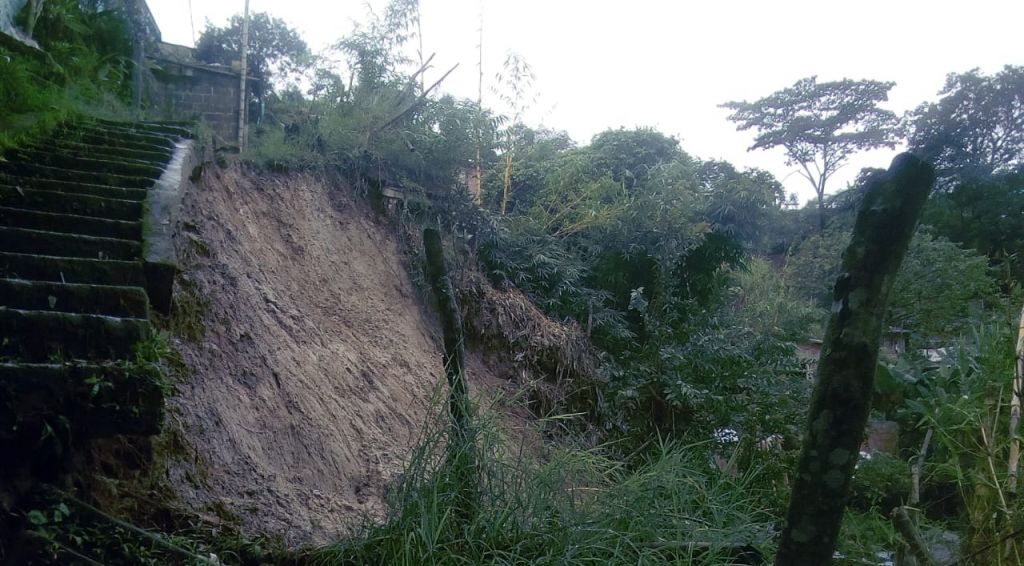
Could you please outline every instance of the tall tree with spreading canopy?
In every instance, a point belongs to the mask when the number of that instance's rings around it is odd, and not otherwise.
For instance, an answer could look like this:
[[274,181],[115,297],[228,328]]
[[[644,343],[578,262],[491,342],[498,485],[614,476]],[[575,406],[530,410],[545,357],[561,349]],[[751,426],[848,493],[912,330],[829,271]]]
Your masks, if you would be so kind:
[[814,186],[819,206],[819,228],[822,232],[825,226],[824,197],[828,181],[855,152],[882,147],[896,147],[898,119],[893,112],[879,108],[878,104],[887,100],[889,92],[895,83],[869,80],[844,80],[818,83],[814,76],[797,81],[794,85],[752,102],[736,101],[724,103],[722,107],[732,110],[729,120],[736,123],[739,131],[754,129],[759,133],[749,150],[782,147],[785,151],[788,165],[799,165],[801,175]]
[[[305,41],[283,20],[261,12],[250,16],[247,64],[250,75],[260,78],[262,82],[254,87],[254,96],[261,100],[268,86],[272,86],[284,76],[305,69],[311,61],[311,53]],[[240,60],[243,19],[242,15],[234,15],[225,27],[219,27],[208,24],[196,44],[195,57],[201,61],[226,65],[231,65],[233,61]]]
[[944,87],[938,94],[943,97],[937,102],[923,104],[908,115],[910,148],[934,160],[939,176],[948,177],[954,175],[962,179],[975,178],[1008,171],[1024,166],[1024,66],[1007,66],[994,75],[987,76],[974,69],[964,73],[948,75]]

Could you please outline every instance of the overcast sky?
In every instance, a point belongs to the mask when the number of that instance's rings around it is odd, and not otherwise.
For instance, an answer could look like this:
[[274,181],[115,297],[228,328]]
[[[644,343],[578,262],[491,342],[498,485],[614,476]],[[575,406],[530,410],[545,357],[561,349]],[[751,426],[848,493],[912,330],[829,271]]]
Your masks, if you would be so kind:
[[[1020,26],[1024,19],[1024,0],[921,1],[909,0],[834,2],[819,0],[710,0],[702,2],[668,0],[421,0],[424,52],[435,53],[434,79],[457,62],[460,68],[443,83],[443,90],[461,97],[476,98],[478,27],[482,10],[485,81],[492,81],[508,51],[519,52],[534,68],[538,98],[528,116],[528,123],[566,130],[578,142],[587,144],[593,135],[607,128],[650,126],[677,137],[686,151],[703,159],[725,159],[740,166],[768,168],[805,202],[814,195],[812,187],[785,163],[781,150],[748,152],[753,133],[737,132],[718,104],[731,100],[753,100],[814,74],[822,81],[845,78],[896,81],[887,107],[899,114],[935,97],[948,72],[961,72],[977,67],[991,74],[1007,64],[1024,65]],[[365,21],[368,5],[380,10],[385,1],[251,0],[250,11],[266,11],[295,27],[316,52],[350,32],[355,21]],[[232,14],[243,12],[244,0],[148,0],[166,41],[190,46],[208,21],[222,26]],[[880,150],[857,155],[831,184],[829,193],[844,187],[864,166],[886,167],[896,152]],[[485,85],[485,105],[498,106]]]

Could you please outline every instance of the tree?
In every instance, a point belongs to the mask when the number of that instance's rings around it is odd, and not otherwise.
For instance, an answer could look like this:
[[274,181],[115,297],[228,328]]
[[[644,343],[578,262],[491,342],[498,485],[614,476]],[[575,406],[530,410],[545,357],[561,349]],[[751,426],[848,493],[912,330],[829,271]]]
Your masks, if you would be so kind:
[[601,172],[610,174],[612,178],[630,190],[639,185],[643,185],[654,173],[657,167],[680,159],[684,156],[677,139],[650,128],[640,128],[629,130],[621,128],[617,130],[607,130],[595,135],[590,146],[595,168]]
[[[301,71],[309,65],[311,58],[309,48],[294,29],[290,28],[284,21],[264,13],[256,13],[251,16],[249,26],[249,43],[247,55],[247,66],[251,75],[263,79],[254,88],[254,97],[261,100],[268,86],[280,86],[279,80],[284,76]],[[225,65],[229,65],[240,59],[243,17],[235,14],[224,28],[207,24],[196,45],[195,55],[200,61]]]
[[[372,96],[374,92],[384,86],[392,86],[397,83],[410,82],[410,77],[404,77],[398,69],[411,61],[402,51],[408,41],[418,36],[420,28],[418,0],[391,0],[384,9],[383,14],[379,16],[371,11],[369,23],[365,25],[357,25],[351,34],[333,45],[334,49],[346,55],[360,94]],[[411,77],[412,86],[422,86],[422,82],[416,85],[415,77]]]
[[527,129],[523,121],[524,114],[535,99],[533,88],[534,75],[531,66],[522,56],[514,52],[509,52],[503,65],[503,71],[496,74],[496,79],[503,89],[497,92],[499,97],[511,110],[512,114],[507,126],[499,131],[499,142],[503,160],[501,214],[506,215],[512,182],[513,163],[524,141]]
[[924,222],[934,227],[937,233],[987,256],[993,265],[999,267],[1012,278],[1019,280],[1024,277],[1024,258],[1020,255],[1024,247],[1024,173],[1009,173],[966,179],[956,183],[950,191],[937,194],[930,200],[926,209]]
[[963,179],[1009,171],[1024,164],[1024,66],[1007,66],[993,76],[982,75],[977,68],[965,73],[948,75],[944,88],[939,93],[942,97],[937,103],[924,103],[906,117],[909,123],[909,144],[912,149],[934,161],[941,177],[955,175]]
[[777,217],[785,197],[783,187],[769,172],[758,169],[739,171],[729,162],[712,160],[701,163],[697,171],[697,182],[699,188],[708,200],[705,208],[715,230],[728,233],[747,246],[752,247],[760,244],[770,225]]
[[782,147],[786,153],[788,165],[799,165],[801,174],[815,187],[819,208],[819,231],[825,228],[824,196],[828,181],[851,155],[859,151],[882,147],[895,147],[897,119],[893,112],[878,108],[878,103],[886,101],[890,90],[896,83],[865,80],[857,81],[846,79],[839,81],[818,83],[815,76],[797,81],[794,85],[753,102],[739,101],[728,102],[720,105],[733,111],[728,120],[737,123],[740,131],[754,129],[759,133],[749,150]]

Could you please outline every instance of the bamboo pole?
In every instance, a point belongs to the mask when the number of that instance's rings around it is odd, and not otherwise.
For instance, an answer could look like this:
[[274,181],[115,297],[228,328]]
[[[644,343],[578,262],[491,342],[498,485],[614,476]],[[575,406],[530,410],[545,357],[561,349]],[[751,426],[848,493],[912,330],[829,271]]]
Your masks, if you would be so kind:
[[851,241],[843,256],[842,273],[835,284],[831,314],[821,353],[803,446],[799,460],[785,525],[775,561],[780,566],[830,564],[834,552],[852,477],[869,412],[883,319],[892,281],[900,266],[935,178],[934,168],[911,154],[905,152],[894,159],[888,171],[872,177],[858,211]]
[[929,428],[926,433],[921,449],[915,460],[912,470],[912,477],[911,490],[908,502],[909,506],[914,507],[918,505],[920,501],[920,480],[922,473],[923,465],[926,458],[932,436],[933,436],[933,429]]
[[1016,495],[1017,491],[1019,474],[1020,444],[1017,432],[1021,414],[1021,403],[1024,392],[1022,385],[1024,381],[1024,308],[1022,308],[1015,351],[1016,362],[1012,388],[1009,430],[1010,444],[1010,452],[1008,466],[1007,492],[1011,497]]
[[246,128],[247,90],[247,65],[248,45],[249,23],[249,0],[245,0],[241,42],[240,51],[240,78],[238,120],[238,145],[240,153],[245,150]]
[[938,566],[938,563],[930,553],[922,537],[906,507],[899,507],[893,510],[892,517],[894,526],[903,538],[912,554],[919,564],[926,566]]

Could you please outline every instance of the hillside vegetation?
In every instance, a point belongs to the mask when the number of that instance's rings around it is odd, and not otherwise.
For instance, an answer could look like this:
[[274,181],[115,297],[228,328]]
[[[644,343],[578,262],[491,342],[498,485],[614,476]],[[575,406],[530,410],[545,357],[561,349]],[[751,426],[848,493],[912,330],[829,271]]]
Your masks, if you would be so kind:
[[[780,147],[816,188],[818,199],[800,208],[770,173],[705,158],[654,128],[609,128],[586,142],[523,122],[534,79],[527,61],[510,56],[496,86],[506,113],[438,92],[445,74],[407,56],[419,31],[417,0],[395,0],[317,58],[284,22],[264,16],[263,77],[267,86],[250,101],[263,118],[250,126],[248,145],[236,158],[209,147],[177,236],[184,263],[173,315],[161,322],[184,373],[163,442],[185,441],[152,467],[170,474],[155,481],[169,508],[195,520],[153,523],[176,534],[175,544],[225,563],[370,564],[764,564],[776,553],[790,502],[826,320],[841,311],[841,258],[881,172],[866,170],[846,188],[827,186],[830,175],[856,150],[902,144],[934,165],[938,178],[892,286],[883,315],[883,348],[875,372],[862,383],[871,402],[870,430],[899,430],[886,446],[871,433],[851,478],[834,561],[852,564],[1024,564],[1024,511],[1017,493],[1021,356],[1021,239],[1024,234],[1024,67],[1009,66],[990,76],[971,69],[951,73],[939,99],[900,117],[880,107],[893,83],[805,79],[757,101],[725,102],[739,128],[755,132],[754,149]],[[469,349],[470,421],[461,423],[445,386],[437,302],[424,276],[423,229],[441,229],[447,264]],[[20,106],[4,120],[25,120],[53,98],[74,95],[47,82],[28,93],[8,93]],[[236,21],[225,28],[209,27],[199,42],[212,59],[231,59]],[[2,73],[35,73],[32,60],[14,54]],[[890,518],[895,507],[908,511],[910,529]],[[64,71],[74,78],[99,72],[97,65]],[[114,85],[89,100],[124,96]],[[68,44],[92,45],[96,30]]]

